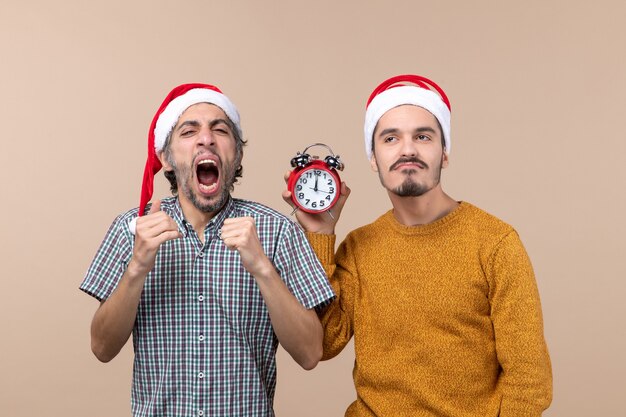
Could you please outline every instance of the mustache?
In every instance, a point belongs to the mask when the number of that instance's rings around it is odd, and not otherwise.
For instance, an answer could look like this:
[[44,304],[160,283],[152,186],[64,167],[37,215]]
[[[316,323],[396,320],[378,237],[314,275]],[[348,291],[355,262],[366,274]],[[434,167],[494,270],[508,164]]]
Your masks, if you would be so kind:
[[428,166],[425,162],[421,160],[416,157],[405,157],[399,159],[390,166],[389,171],[393,171],[393,170],[397,169],[398,166],[405,163],[413,163],[418,164],[422,169],[426,169],[429,167]]

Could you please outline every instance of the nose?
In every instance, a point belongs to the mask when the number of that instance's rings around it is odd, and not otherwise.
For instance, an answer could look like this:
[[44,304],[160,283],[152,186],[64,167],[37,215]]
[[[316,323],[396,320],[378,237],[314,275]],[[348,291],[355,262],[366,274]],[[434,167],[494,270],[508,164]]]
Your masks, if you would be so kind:
[[417,149],[416,145],[413,140],[410,139],[412,138],[403,138],[401,143],[401,151],[403,156],[415,156],[417,153]]
[[199,146],[203,146],[208,147],[213,146],[215,143],[215,139],[213,134],[210,128],[205,126],[200,131],[198,135],[198,140],[197,142]]

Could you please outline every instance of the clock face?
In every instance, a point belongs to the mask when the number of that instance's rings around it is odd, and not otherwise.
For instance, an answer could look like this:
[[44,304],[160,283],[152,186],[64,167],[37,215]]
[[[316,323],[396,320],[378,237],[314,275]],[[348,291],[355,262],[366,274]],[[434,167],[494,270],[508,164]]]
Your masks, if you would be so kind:
[[311,213],[322,212],[331,208],[335,203],[339,195],[339,190],[338,177],[326,168],[321,168],[318,166],[310,166],[303,169],[296,174],[296,179],[293,185],[292,196],[295,203],[303,210]]

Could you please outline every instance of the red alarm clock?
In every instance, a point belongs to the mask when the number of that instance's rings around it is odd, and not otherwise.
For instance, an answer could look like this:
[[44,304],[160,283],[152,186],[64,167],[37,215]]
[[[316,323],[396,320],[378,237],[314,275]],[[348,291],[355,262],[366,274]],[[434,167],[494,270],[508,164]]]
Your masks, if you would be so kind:
[[[340,159],[339,155],[335,155],[327,145],[320,143],[316,143],[306,147],[302,153],[298,152],[296,156],[291,159],[291,165],[294,169],[289,177],[287,186],[296,208],[308,213],[319,213],[327,211],[335,205],[340,195],[341,181],[337,171],[343,170],[344,166]],[[319,157],[306,154],[307,150],[314,146],[322,146],[328,149],[330,155],[326,156],[322,162]]]

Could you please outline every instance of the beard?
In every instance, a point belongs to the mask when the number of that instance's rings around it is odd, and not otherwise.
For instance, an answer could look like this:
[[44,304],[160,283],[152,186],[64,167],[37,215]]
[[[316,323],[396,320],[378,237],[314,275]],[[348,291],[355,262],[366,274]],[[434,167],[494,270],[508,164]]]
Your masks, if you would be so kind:
[[400,197],[418,197],[429,191],[433,187],[429,187],[425,184],[420,184],[416,182],[411,178],[407,177],[403,183],[399,186],[390,191]]
[[190,163],[183,166],[178,166],[173,160],[168,158],[168,163],[172,166],[178,185],[178,192],[183,194],[196,208],[202,212],[209,213],[213,213],[219,211],[226,203],[230,196],[230,192],[233,188],[236,178],[234,166],[238,166],[240,162],[239,156],[233,165],[225,166],[221,165],[220,176],[220,192],[208,201],[202,201],[202,197],[193,192],[192,188],[193,174]]
[[[433,167],[434,176],[431,181],[419,182],[415,181],[412,176],[418,173],[418,170],[411,169],[403,171],[406,176],[405,180],[397,187],[388,190],[392,193],[400,197],[418,197],[423,195],[437,186],[440,181],[443,159],[438,165]],[[404,158],[399,160],[390,167],[390,171],[394,169],[396,165],[406,162],[415,162],[421,164],[425,169],[430,169],[426,163],[416,158]],[[379,167],[379,177],[382,185],[386,188],[381,172]]]

